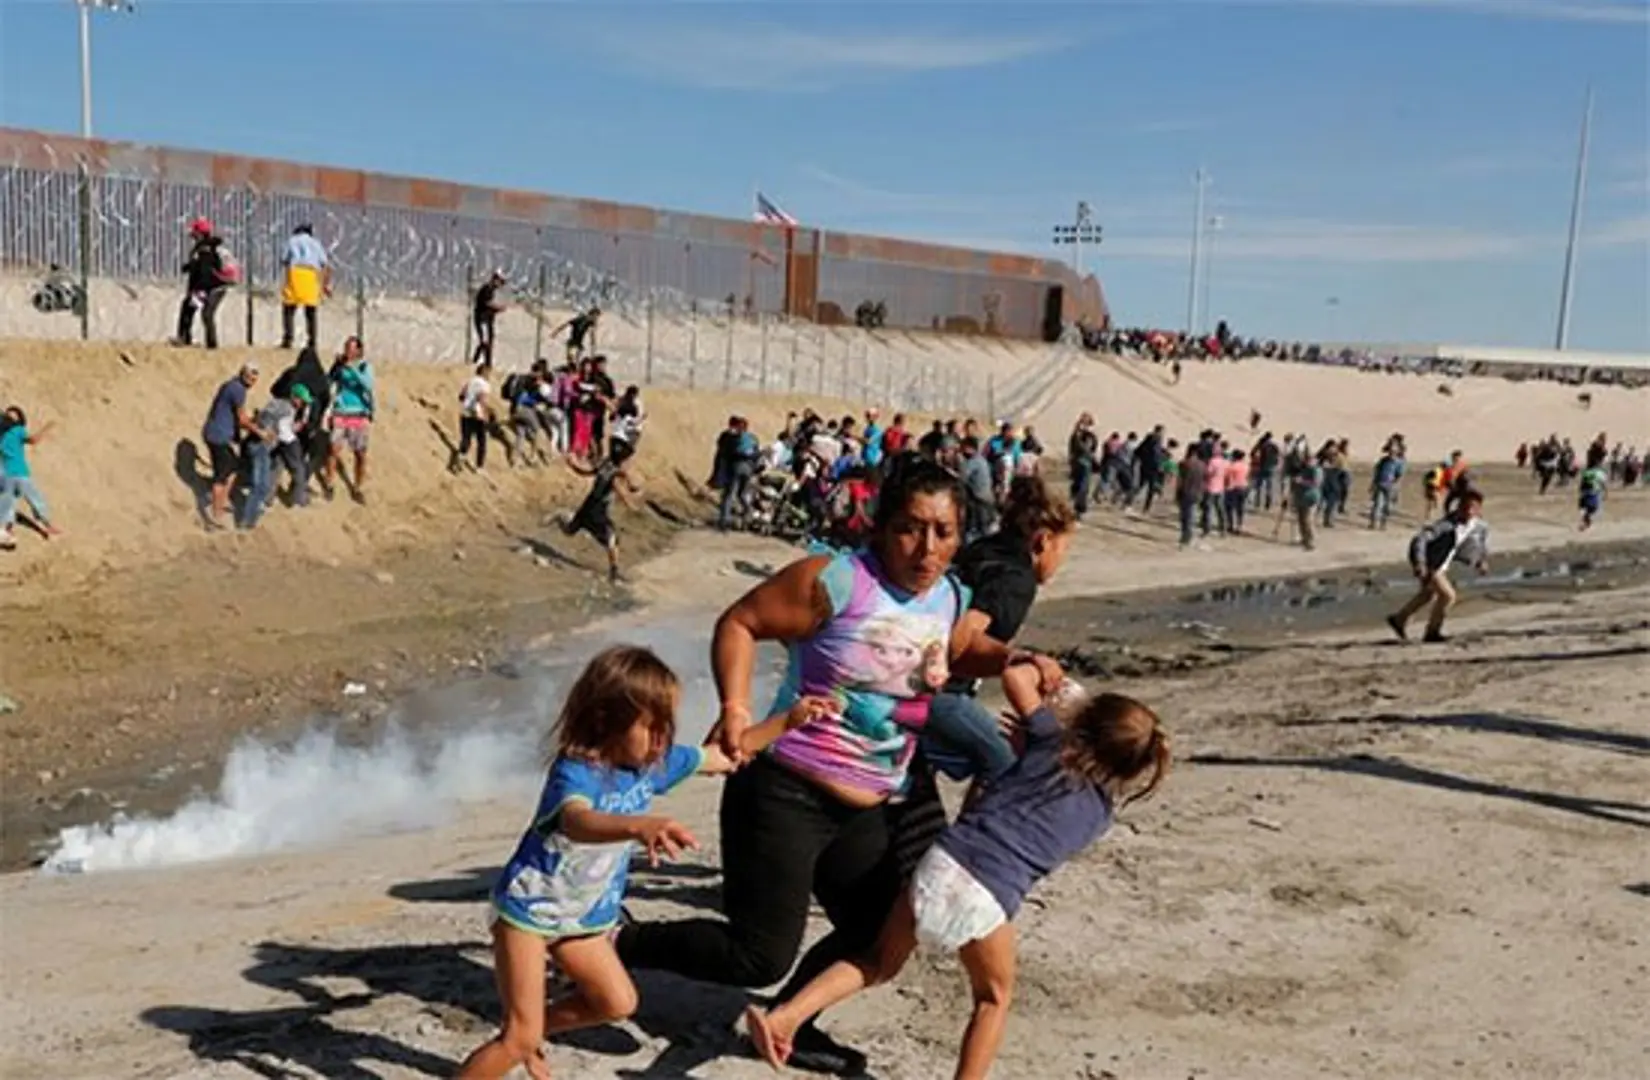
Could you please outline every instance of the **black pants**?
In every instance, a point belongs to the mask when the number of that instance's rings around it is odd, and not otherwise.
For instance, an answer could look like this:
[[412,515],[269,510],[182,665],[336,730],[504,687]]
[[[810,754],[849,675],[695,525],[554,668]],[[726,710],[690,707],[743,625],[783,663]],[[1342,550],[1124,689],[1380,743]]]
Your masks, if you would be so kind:
[[488,439],[488,425],[485,419],[465,416],[460,419],[460,440],[457,456],[460,460],[467,454],[473,441],[476,446],[476,454],[475,463],[477,468],[484,468]]
[[720,826],[723,860],[723,920],[703,919],[626,926],[617,939],[619,955],[627,967],[670,971],[702,982],[741,987],[766,987],[786,977],[802,945],[811,896],[817,897],[834,929],[804,956],[787,988],[798,988],[837,960],[860,954],[873,945],[897,897],[902,882],[890,839],[887,808],[851,809],[768,758],[760,758],[728,779],[720,803]]
[[472,359],[472,365],[478,364],[484,359],[491,363],[493,356],[493,349],[495,333],[495,314],[490,312],[477,312],[474,317],[474,325],[477,336],[477,343]]
[[[215,350],[218,346],[217,329],[215,319],[217,310],[227,290],[223,287],[207,291],[200,313],[206,348]],[[177,326],[176,340],[183,345],[192,344],[192,332],[196,308],[192,293],[186,293],[180,305]]]
[[[291,348],[293,344],[297,305],[282,305],[282,332],[281,349]],[[313,306],[303,306],[308,346],[314,347],[317,339],[317,309]]]

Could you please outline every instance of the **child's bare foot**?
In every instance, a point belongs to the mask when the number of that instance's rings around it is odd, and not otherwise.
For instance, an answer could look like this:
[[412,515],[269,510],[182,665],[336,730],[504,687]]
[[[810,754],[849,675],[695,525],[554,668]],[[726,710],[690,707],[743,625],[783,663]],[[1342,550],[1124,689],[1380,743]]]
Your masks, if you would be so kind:
[[780,1037],[770,1024],[768,1015],[759,1008],[752,1006],[746,1010],[744,1018],[748,1036],[760,1056],[777,1072],[782,1069],[791,1052],[790,1040]]

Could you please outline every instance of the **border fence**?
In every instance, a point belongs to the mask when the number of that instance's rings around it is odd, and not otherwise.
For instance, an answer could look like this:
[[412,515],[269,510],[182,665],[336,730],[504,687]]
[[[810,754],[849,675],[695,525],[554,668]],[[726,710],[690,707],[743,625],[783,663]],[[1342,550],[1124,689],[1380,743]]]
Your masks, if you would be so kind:
[[461,298],[467,268],[503,268],[518,283],[545,277],[548,295],[567,307],[599,302],[635,316],[647,302],[666,317],[709,306],[730,306],[745,316],[784,316],[829,325],[853,324],[861,304],[877,305],[887,328],[981,333],[1005,338],[1054,340],[1062,324],[1106,321],[1100,286],[1053,260],[679,213],[632,206],[227,155],[140,146],[0,128],[0,267],[43,272],[54,265],[90,280],[175,282],[188,219],[209,217],[240,259],[252,290],[276,283],[280,245],[295,224],[310,222],[331,252],[343,287],[375,296]]

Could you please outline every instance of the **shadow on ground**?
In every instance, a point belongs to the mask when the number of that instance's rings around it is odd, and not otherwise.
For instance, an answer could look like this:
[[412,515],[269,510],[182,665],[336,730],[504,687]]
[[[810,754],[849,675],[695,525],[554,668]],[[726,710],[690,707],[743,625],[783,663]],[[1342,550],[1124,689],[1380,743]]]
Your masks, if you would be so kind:
[[1472,779],[1441,771],[1416,766],[1397,759],[1354,754],[1321,758],[1291,757],[1234,756],[1213,753],[1192,755],[1187,760],[1192,763],[1218,767],[1307,769],[1385,779],[1462,793],[1520,802],[1615,823],[1650,829],[1650,805],[1539,791]]

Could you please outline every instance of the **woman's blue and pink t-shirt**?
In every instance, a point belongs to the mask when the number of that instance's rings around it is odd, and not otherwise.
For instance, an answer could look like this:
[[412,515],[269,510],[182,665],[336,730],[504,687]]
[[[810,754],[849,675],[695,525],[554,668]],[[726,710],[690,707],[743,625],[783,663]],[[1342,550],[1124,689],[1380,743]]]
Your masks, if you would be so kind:
[[908,593],[888,581],[873,554],[862,551],[836,555],[818,577],[829,599],[831,616],[812,638],[790,644],[788,673],[770,715],[786,710],[802,695],[834,697],[842,706],[836,715],[813,721],[786,733],[768,751],[774,759],[796,772],[834,784],[880,795],[890,795],[902,788],[915,745],[910,728],[922,725],[928,700],[949,678],[948,654],[953,627],[968,604],[967,589],[948,576],[922,594]]

